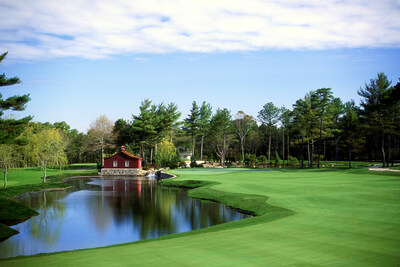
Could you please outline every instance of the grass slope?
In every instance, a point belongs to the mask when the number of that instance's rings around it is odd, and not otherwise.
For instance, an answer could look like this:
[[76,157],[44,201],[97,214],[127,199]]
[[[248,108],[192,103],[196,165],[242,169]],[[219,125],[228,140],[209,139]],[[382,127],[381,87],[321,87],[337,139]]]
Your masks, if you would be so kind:
[[102,248],[18,258],[0,261],[0,265],[9,266],[78,265],[106,266],[113,265],[132,265],[145,266],[164,265],[168,266],[185,265],[232,265],[236,266],[251,265],[342,265],[396,266],[400,259],[400,177],[399,173],[375,172],[364,170],[289,170],[271,171],[240,169],[197,169],[191,170],[174,171],[179,177],[167,182],[177,181],[186,185],[198,186],[205,185],[192,190],[190,194],[200,197],[217,199],[239,208],[246,208],[252,210],[260,216],[188,233],[180,234],[154,240],[120,245]]

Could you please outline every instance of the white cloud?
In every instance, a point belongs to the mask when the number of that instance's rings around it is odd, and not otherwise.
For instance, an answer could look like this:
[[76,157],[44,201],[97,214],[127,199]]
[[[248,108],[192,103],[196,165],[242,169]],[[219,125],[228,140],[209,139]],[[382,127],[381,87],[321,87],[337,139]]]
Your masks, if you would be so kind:
[[98,58],[121,54],[132,53],[201,52],[249,51],[271,49],[317,49],[371,47],[400,47],[400,5],[398,0],[362,1],[310,0],[301,2],[293,0],[270,1],[256,0],[224,0],[214,1],[160,0],[132,1],[120,0],[110,1],[73,0],[63,2],[47,0],[2,0],[0,4],[0,13],[4,14],[0,26],[0,51],[9,51],[9,58],[32,59],[71,56],[89,58]]

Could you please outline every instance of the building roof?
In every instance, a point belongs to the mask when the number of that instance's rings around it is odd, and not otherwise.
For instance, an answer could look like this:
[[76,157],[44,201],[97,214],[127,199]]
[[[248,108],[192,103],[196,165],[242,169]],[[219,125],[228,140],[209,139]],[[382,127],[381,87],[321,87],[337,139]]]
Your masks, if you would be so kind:
[[126,147],[125,146],[121,146],[120,151],[113,155],[113,156],[105,158],[106,159],[108,159],[116,155],[121,153],[126,155],[127,156],[131,158],[138,159],[142,159],[142,158],[135,156],[132,154],[126,151]]
[[125,150],[122,150],[118,153],[122,153],[132,158],[141,159],[140,157],[134,156],[134,155],[130,153]]

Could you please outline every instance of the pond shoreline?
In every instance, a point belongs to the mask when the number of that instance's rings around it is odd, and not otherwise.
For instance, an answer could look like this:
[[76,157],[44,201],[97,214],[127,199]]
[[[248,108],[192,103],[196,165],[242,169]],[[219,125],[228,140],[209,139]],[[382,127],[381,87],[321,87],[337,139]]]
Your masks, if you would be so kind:
[[[67,203],[70,201],[54,202],[55,196],[59,196],[63,199],[68,199],[72,200],[73,206],[72,213],[67,213],[66,221],[72,222],[73,221],[78,222],[75,217],[77,212],[73,195],[78,196],[77,200],[83,203],[90,203],[83,200],[83,196],[88,196],[94,199],[93,196],[103,203],[105,195],[109,202],[101,209],[107,211],[112,206],[108,207],[108,205],[116,203],[115,200],[121,201],[125,195],[127,196],[126,201],[133,201],[133,203],[139,203],[138,200],[142,199],[143,203],[148,203],[144,209],[149,211],[145,213],[142,213],[142,211],[138,210],[138,214],[145,214],[149,213],[152,214],[149,205],[154,206],[150,203],[156,203],[154,207],[156,212],[154,216],[159,216],[162,209],[164,214],[172,214],[166,211],[173,208],[174,212],[174,219],[171,220],[167,218],[160,220],[167,223],[155,224],[154,233],[144,239],[152,239],[161,237],[164,235],[178,234],[184,232],[196,230],[203,228],[225,223],[234,220],[246,218],[248,213],[242,212],[218,201],[212,200],[208,202],[203,202],[204,198],[195,198],[188,196],[187,190],[170,190],[158,183],[160,179],[143,179],[137,177],[128,182],[129,179],[119,179],[119,177],[112,177],[115,179],[103,179],[103,177],[89,176],[86,177],[82,176],[76,178],[80,178],[85,180],[79,180],[73,181],[74,178],[70,176],[68,180],[72,181],[72,186],[75,190],[69,190],[64,193],[54,193],[44,195],[44,192],[52,191],[50,190],[45,190],[28,193],[21,195],[20,203],[40,212],[40,218],[32,220],[33,224],[37,221],[43,222],[43,216],[46,216],[46,210],[43,210],[42,206],[38,206],[37,198],[41,200],[47,201],[46,205],[51,211],[53,203]],[[29,255],[33,255],[37,253],[46,253],[61,252],[65,250],[61,244],[69,244],[60,240],[57,246],[59,246],[60,250],[47,250],[47,248],[42,249],[37,246],[35,242],[26,242],[23,240],[31,240],[27,234],[26,228],[27,224],[25,223],[15,228],[21,231],[21,236],[13,239],[3,244],[4,250],[12,244],[25,244],[22,248],[30,250],[32,249],[33,254],[22,254]],[[122,239],[118,238],[110,242],[120,241],[116,243],[104,243],[104,240],[100,237],[99,242],[92,243],[99,247],[122,244],[128,242],[136,242],[144,240],[143,237],[136,239],[136,237],[125,239],[133,234],[129,230]],[[86,246],[81,247],[81,242],[77,241],[75,235],[71,244],[76,244],[79,246],[70,247],[70,245],[65,246],[73,250],[86,249]],[[160,235],[168,223],[167,222],[177,225],[172,228],[166,227],[169,229],[178,228]],[[62,221],[46,221],[46,226],[48,222],[51,230],[52,225],[63,225]],[[16,249],[12,254],[6,253],[7,254],[2,253],[3,257],[15,257],[16,255],[20,255]],[[162,204],[162,199],[171,205],[169,208],[164,205],[161,206],[159,200]],[[146,195],[150,197],[150,192],[153,192],[152,200],[141,197]],[[175,175],[167,175],[162,176],[164,180],[173,177]],[[85,234],[82,236],[88,236],[83,240],[95,240],[90,237],[90,235]],[[83,214],[78,217],[83,219],[81,220],[86,222],[86,215]],[[122,204],[118,204],[117,208],[124,206],[125,200],[123,200]],[[82,224],[83,227],[76,226],[80,229],[86,229],[87,226]],[[174,204],[168,200],[175,199],[175,197],[177,202]],[[130,216],[132,211],[129,209],[127,215]],[[102,220],[103,217],[92,217],[96,220],[95,218]],[[60,235],[65,237],[65,234],[61,230]],[[103,197],[95,197],[99,194],[104,195]],[[61,204],[56,204],[55,207],[59,208]],[[144,207],[145,206],[135,204],[136,208],[140,206]],[[137,224],[140,230],[142,223]],[[144,225],[151,225],[151,223],[144,223]],[[66,229],[71,229],[71,226],[67,226]],[[65,204],[66,211],[67,210],[68,204]],[[28,196],[23,199],[23,195],[28,195]],[[151,218],[147,214],[145,218]],[[77,225],[81,225],[81,223],[74,223]],[[212,204],[211,201],[219,204]],[[130,218],[140,218],[134,216]],[[209,220],[207,216],[212,216]],[[186,217],[186,221],[181,220]],[[93,231],[83,231],[89,233]],[[114,193],[109,194],[110,190]],[[31,197],[27,194],[33,194]],[[118,212],[119,216],[123,214]],[[115,182],[111,180],[119,180]],[[138,191],[138,187],[142,191]],[[108,217],[113,221],[112,217]],[[126,192],[133,192],[129,194]],[[48,202],[49,200],[54,200],[50,202]],[[59,190],[53,190],[54,191],[61,191]],[[90,245],[87,249],[91,248]],[[95,178],[94,180],[89,178]],[[96,214],[100,214],[98,211]],[[198,203],[194,205],[193,203]]]
[[65,182],[69,177],[93,177],[93,175],[86,173],[78,173],[68,175],[66,174],[62,174],[58,176],[49,176],[47,183],[28,184],[24,184],[20,186],[13,187],[9,187],[6,189],[1,189],[0,192],[1,209],[0,216],[0,240],[2,241],[14,235],[20,233],[14,229],[9,227],[10,226],[23,222],[37,215],[37,212],[15,201],[15,198],[24,194],[39,192],[63,190],[70,188]]

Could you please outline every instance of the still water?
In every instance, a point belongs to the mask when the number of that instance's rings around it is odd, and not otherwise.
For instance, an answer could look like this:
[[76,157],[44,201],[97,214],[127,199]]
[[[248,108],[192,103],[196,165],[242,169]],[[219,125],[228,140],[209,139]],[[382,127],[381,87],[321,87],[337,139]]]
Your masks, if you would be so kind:
[[73,189],[61,191],[43,192],[28,194],[19,197],[19,202],[41,213],[22,223],[11,227],[21,232],[0,243],[0,258],[70,250],[97,247],[152,238],[175,233],[189,231],[243,218],[249,216],[231,209],[224,205],[200,200],[188,197],[187,191],[181,189],[159,186],[156,180],[152,180],[141,177],[136,177],[132,179],[108,179],[98,178],[72,179],[68,182],[73,186]]

